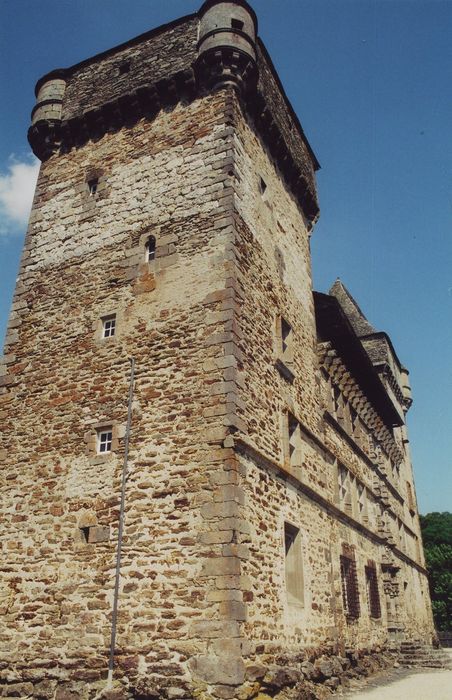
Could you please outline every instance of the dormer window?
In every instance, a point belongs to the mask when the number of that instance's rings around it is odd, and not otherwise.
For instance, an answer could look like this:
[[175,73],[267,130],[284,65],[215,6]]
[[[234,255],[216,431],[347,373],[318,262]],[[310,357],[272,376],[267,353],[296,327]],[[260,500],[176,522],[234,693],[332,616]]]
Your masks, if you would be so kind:
[[98,178],[93,178],[88,181],[88,190],[90,195],[93,196],[96,194],[98,187],[99,182]]
[[233,18],[231,20],[231,27],[234,29],[238,30],[243,31],[244,23],[243,21]]
[[149,237],[146,242],[145,249],[145,260],[146,262],[150,262],[154,260],[155,259],[156,245],[156,240],[154,236],[149,236]]

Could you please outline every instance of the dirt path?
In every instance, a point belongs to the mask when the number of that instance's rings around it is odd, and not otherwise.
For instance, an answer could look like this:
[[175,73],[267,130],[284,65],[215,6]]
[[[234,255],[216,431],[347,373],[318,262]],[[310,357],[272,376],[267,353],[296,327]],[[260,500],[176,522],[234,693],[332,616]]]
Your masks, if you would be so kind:
[[343,695],[344,700],[452,700],[452,670],[432,669],[413,670],[401,669],[396,669],[388,673],[376,676],[358,689],[349,691]]

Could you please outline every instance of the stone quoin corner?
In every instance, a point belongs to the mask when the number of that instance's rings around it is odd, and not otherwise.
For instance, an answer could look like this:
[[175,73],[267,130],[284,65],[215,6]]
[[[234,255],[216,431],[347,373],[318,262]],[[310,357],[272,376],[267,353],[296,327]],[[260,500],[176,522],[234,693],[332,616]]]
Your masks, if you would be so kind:
[[414,649],[430,649],[434,632],[405,419],[412,398],[407,373],[386,333],[374,328],[339,279],[327,294],[313,292],[309,240],[319,215],[315,172],[320,167],[258,34],[258,18],[245,0],[207,0],[200,10],[69,68],[53,70],[38,81],[28,138],[41,166],[8,328],[0,387],[3,549],[1,610],[0,695],[54,700],[189,699],[324,698],[351,675],[381,668]]

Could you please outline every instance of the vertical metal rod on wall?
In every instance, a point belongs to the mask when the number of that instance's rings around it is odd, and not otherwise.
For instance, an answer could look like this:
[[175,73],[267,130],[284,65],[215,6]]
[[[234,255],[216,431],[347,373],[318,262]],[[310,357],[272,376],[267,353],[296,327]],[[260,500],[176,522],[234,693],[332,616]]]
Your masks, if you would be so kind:
[[114,660],[116,641],[119,590],[121,559],[124,520],[125,500],[125,492],[128,473],[128,462],[129,444],[132,416],[132,409],[134,381],[135,360],[131,358],[131,368],[129,389],[127,422],[124,447],[124,458],[122,474],[121,493],[119,522],[115,582],[113,603],[111,636],[109,660],[107,686],[111,687],[113,678]]

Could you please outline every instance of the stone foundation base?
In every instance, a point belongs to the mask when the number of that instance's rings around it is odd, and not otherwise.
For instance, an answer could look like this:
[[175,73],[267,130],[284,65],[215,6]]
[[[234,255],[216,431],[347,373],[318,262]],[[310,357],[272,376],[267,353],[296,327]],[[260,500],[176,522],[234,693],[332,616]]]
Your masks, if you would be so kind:
[[157,688],[142,678],[133,685],[124,678],[107,691],[105,679],[94,682],[78,681],[42,680],[36,683],[26,682],[0,683],[0,697],[28,698],[36,700],[215,700],[222,698],[233,700],[324,700],[332,695],[339,686],[347,687],[351,679],[368,676],[385,668],[393,667],[398,658],[398,652],[386,649],[377,649],[370,651],[348,652],[343,656],[331,653],[302,652],[296,655],[277,655],[268,660],[261,657],[254,663],[247,663],[245,683],[238,687],[228,686],[209,687],[201,683],[186,687],[173,685]]
[[348,687],[350,679],[369,676],[382,669],[393,667],[398,657],[397,653],[386,649],[379,649],[370,651],[348,652],[343,656],[330,653],[303,653],[298,656],[281,655],[275,658],[274,663],[267,666],[259,664],[247,667],[247,682],[237,695],[238,700],[267,700],[271,698],[277,700],[324,700],[332,695],[339,686]]

